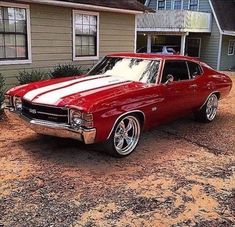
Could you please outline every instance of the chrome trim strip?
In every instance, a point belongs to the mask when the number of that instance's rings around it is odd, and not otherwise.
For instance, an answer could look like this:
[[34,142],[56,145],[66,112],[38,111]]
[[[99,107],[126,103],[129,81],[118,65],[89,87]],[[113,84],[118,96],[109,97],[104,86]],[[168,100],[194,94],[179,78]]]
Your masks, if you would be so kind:
[[114,128],[118,121],[119,120],[124,116],[127,115],[131,113],[139,113],[143,114],[144,118],[144,124],[146,120],[146,118],[145,113],[143,111],[139,110],[135,110],[127,112],[126,112],[119,116],[115,121],[109,134],[107,138],[108,139],[109,139],[114,129]]
[[[50,113],[39,111],[37,111],[36,114],[38,113],[39,114],[47,115],[51,116],[60,117],[68,117],[68,115],[62,115]],[[28,109],[29,109],[29,108],[28,107]]]
[[[218,91],[214,91],[210,93],[203,104],[202,103],[201,107],[198,109],[201,110],[208,100],[211,95],[215,93],[219,93],[220,95],[220,92]],[[219,101],[219,98],[218,99]]]

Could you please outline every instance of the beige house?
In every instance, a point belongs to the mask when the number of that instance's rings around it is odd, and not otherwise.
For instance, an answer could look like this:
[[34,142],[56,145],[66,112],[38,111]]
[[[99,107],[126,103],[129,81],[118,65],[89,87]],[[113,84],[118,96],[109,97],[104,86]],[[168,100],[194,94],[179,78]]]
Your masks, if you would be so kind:
[[140,3],[134,0],[121,0],[117,1],[113,0],[106,1],[92,0],[17,0],[14,1],[0,1],[0,71],[6,78],[6,82],[7,86],[11,86],[17,83],[16,76],[20,70],[30,70],[34,69],[49,70],[55,65],[67,63],[78,64],[85,68],[90,67],[103,56],[109,53],[118,52],[133,52],[136,48],[136,15],[148,9]]

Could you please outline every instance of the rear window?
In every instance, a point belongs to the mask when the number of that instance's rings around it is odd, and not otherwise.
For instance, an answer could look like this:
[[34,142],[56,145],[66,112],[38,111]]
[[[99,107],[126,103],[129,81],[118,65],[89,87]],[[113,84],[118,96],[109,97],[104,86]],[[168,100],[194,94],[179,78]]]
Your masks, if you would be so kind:
[[190,75],[190,77],[193,78],[202,74],[202,70],[199,64],[192,62],[189,61],[187,62],[188,64]]

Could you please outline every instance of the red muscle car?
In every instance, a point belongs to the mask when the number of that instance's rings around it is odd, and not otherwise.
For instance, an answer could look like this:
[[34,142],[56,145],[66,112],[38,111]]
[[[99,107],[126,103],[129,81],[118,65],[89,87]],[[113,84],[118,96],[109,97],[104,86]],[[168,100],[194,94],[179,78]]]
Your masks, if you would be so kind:
[[142,131],[191,112],[195,113],[195,118],[202,122],[212,122],[217,114],[218,101],[228,95],[232,86],[232,81],[228,76],[211,68],[197,59],[176,55],[136,54],[119,53],[106,56],[85,75],[75,77],[46,80],[12,88],[5,95],[5,105],[7,114],[16,116],[37,133],[42,134],[77,139],[87,144],[97,143],[103,141],[108,151],[114,156],[123,157],[130,154],[137,146]]

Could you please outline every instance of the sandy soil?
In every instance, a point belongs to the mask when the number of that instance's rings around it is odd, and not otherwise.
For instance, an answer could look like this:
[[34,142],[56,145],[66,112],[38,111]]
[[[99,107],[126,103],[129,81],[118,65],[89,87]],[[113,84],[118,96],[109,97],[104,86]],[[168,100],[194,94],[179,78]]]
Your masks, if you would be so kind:
[[194,122],[191,116],[184,118],[143,134],[138,148],[132,155],[124,159],[115,159],[98,150],[97,145],[87,146],[75,141],[39,136],[16,121],[10,121],[6,119],[0,123],[0,226],[102,226],[153,226],[162,227],[167,226],[178,227],[183,226],[218,227],[235,226],[235,107],[235,87],[228,98],[221,101],[217,118],[212,124],[202,124]]

